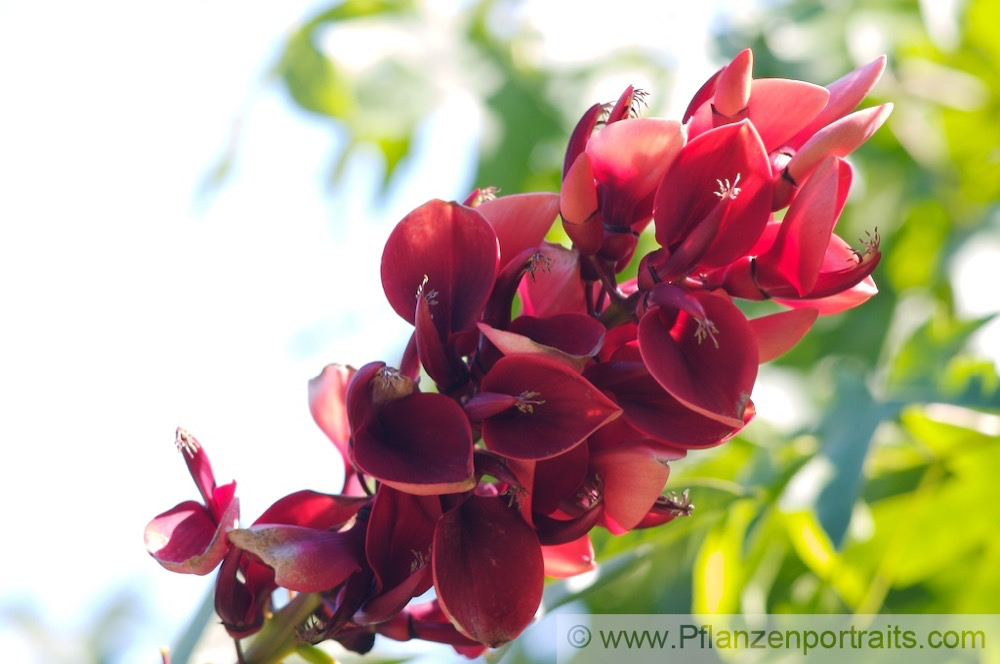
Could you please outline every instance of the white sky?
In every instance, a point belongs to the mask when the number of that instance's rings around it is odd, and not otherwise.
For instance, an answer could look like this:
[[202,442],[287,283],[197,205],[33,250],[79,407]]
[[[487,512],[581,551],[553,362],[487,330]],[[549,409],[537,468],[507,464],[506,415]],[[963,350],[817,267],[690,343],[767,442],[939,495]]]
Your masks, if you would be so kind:
[[[12,605],[29,606],[46,620],[52,641],[81,630],[117,591],[135,592],[143,604],[137,641],[123,646],[121,661],[154,661],[159,645],[170,644],[212,580],[172,574],[156,566],[143,549],[142,531],[149,518],[198,494],[172,444],[175,426],[185,426],[207,447],[220,482],[237,479],[244,521],[250,521],[275,499],[297,489],[338,490],[335,452],[308,415],[305,382],[329,362],[395,361],[409,329],[385,304],[377,272],[382,245],[395,220],[430,197],[459,198],[471,184],[469,153],[482,122],[461,89],[442,99],[441,113],[421,138],[422,153],[383,209],[369,205],[379,175],[366,163],[350,170],[344,192],[332,196],[324,185],[336,138],[327,126],[293,112],[278,89],[261,85],[285,32],[317,2],[180,1],[166,5],[115,0],[37,3],[0,1],[0,425],[6,450],[0,469],[0,502],[5,529],[0,548],[0,611]],[[563,4],[534,0],[522,10],[547,38],[539,47],[548,57],[575,62],[621,44],[643,45],[681,63],[679,86],[690,95],[713,69],[705,54],[710,10],[659,2],[577,2],[569,13]],[[225,189],[205,206],[196,205],[193,194],[225,145],[234,117],[243,114],[237,167]],[[31,662],[26,643],[0,621],[0,649],[6,661]],[[629,80],[613,80],[594,101],[613,98]],[[445,13],[451,2],[431,3]]]

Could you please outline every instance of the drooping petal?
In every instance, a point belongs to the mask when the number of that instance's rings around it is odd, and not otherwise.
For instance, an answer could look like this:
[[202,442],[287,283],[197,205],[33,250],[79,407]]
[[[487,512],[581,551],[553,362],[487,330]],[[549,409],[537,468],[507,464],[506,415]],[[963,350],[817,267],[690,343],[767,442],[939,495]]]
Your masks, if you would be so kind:
[[483,202],[477,209],[493,227],[499,241],[501,258],[499,264],[501,269],[513,258],[526,249],[538,246],[544,239],[559,213],[560,201],[559,195],[552,193],[527,193],[500,197]]
[[612,448],[601,450],[593,455],[591,462],[602,482],[605,521],[610,532],[614,534],[621,534],[635,527],[646,515],[663,490],[669,475],[668,457],[661,448],[641,443],[628,442]]
[[421,297],[417,300],[414,332],[418,356],[423,367],[442,393],[446,393],[466,377],[467,371],[458,354],[441,338],[439,329],[436,327],[430,305],[426,298]]
[[442,512],[439,498],[432,496],[416,496],[397,491],[388,486],[380,488],[375,498],[368,524],[365,548],[368,562],[374,574],[373,597],[364,606],[365,621],[380,622],[400,611],[411,598],[426,591],[432,583],[430,567],[431,547],[435,525]]
[[432,560],[435,589],[442,609],[459,630],[476,640],[492,647],[497,647],[517,637],[532,620],[541,600],[544,577],[544,563],[537,535],[517,514],[509,509],[502,498],[474,496],[446,513],[438,521],[434,536]]
[[221,564],[215,587],[215,610],[227,632],[234,638],[244,638],[257,632],[264,625],[264,611],[268,608],[271,595],[277,587],[272,569],[262,563],[252,560],[250,556],[237,547],[231,547]]
[[782,355],[789,350],[804,337],[819,315],[817,308],[805,307],[776,313],[756,318],[749,321],[756,337],[760,363],[768,362]]
[[596,564],[594,560],[594,549],[588,534],[578,539],[559,545],[541,547],[544,561],[544,570],[545,576],[555,578],[569,578],[596,569]]
[[280,586],[297,592],[319,592],[332,589],[348,578],[352,573],[361,570],[359,537],[356,531],[338,532],[286,525],[256,525],[246,529],[238,529],[230,532],[229,537],[232,543],[241,549],[252,553],[275,571],[275,581]]
[[427,203],[408,214],[395,228],[388,239],[383,253],[381,269],[384,291],[393,309],[403,318],[412,324],[414,320],[417,291],[421,288],[431,307],[441,337],[446,339],[450,334],[470,328],[479,317],[493,287],[499,265],[499,244],[493,228],[477,210],[458,204],[435,200]]
[[846,289],[824,297],[812,299],[808,298],[799,300],[785,300],[777,297],[775,301],[788,307],[804,307],[817,310],[820,315],[831,315],[842,312],[860,305],[876,294],[878,289],[873,279],[868,276],[856,284]]
[[687,311],[678,311],[675,321],[662,307],[651,310],[640,321],[638,339],[642,358],[651,374],[668,393],[688,407],[706,416],[733,427],[742,427],[758,367],[758,353],[755,335],[742,312],[725,297],[703,292],[689,294],[705,310],[705,317],[700,320]]
[[483,379],[480,386],[483,391],[511,395],[519,398],[515,406],[486,419],[482,426],[482,435],[487,448],[506,456],[522,459],[542,459],[562,453],[583,441],[590,434],[619,415],[620,409],[577,373],[557,362],[534,355],[512,355],[500,359]]
[[721,126],[701,134],[686,145],[657,188],[653,213],[657,240],[661,246],[672,249],[682,242],[693,229],[710,215],[724,196],[732,199],[725,217],[720,223],[716,239],[705,252],[701,260],[706,268],[728,263],[743,255],[752,247],[763,230],[770,214],[771,182],[770,165],[762,143],[752,124],[743,121]]
[[431,393],[416,393],[383,405],[368,425],[355,432],[354,457],[359,468],[367,474],[399,490],[420,495],[460,492],[472,488],[475,483],[472,460],[473,446],[470,426],[462,407],[448,397]]
[[[229,547],[225,532],[238,526],[239,512],[239,500],[231,496],[229,501],[224,505],[222,514],[219,520],[203,505],[194,501],[186,501],[157,516],[146,526],[144,538],[147,551],[163,567],[173,572],[203,575],[213,571],[226,554]],[[235,489],[234,483],[228,485]]]

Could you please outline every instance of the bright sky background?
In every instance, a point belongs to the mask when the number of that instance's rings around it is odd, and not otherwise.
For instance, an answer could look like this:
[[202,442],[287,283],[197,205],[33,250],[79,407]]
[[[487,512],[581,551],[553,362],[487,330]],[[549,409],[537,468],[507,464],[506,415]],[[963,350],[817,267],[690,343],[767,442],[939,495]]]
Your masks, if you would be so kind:
[[[329,127],[295,112],[265,75],[287,30],[319,3],[307,1],[255,2],[181,0],[167,5],[110,0],[34,3],[0,0],[0,421],[6,451],[0,470],[0,498],[5,531],[0,548],[0,609],[25,606],[46,621],[48,641],[72,641],[117,593],[134,592],[139,601],[137,641],[122,645],[121,661],[155,661],[158,646],[172,643],[213,579],[168,574],[146,555],[141,534],[149,518],[198,494],[173,446],[175,426],[184,426],[205,444],[220,483],[236,478],[244,521],[250,521],[274,500],[297,489],[339,490],[335,451],[309,417],[305,383],[329,362],[396,361],[409,330],[385,304],[377,272],[383,241],[397,219],[430,197],[460,198],[470,186],[471,149],[483,122],[461,89],[442,99],[440,112],[420,138],[417,155],[382,208],[370,204],[379,174],[367,162],[350,169],[343,191],[331,193],[324,183],[337,139]],[[679,63],[680,87],[692,93],[717,63],[706,60],[709,16],[727,7],[670,9],[661,2],[577,3],[569,16],[563,4],[535,0],[522,9],[546,36],[545,54],[571,62],[624,42],[648,47]],[[195,197],[202,179],[221,154],[237,117],[242,118],[236,170],[220,194],[200,202]],[[0,649],[5,661],[31,662],[31,650],[10,626],[0,622]],[[614,98],[627,81],[614,81],[598,98]],[[453,1],[430,2],[445,16]]]
[[[0,3],[0,420],[7,450],[0,474],[5,534],[0,552],[0,608],[24,607],[45,621],[48,642],[69,644],[117,593],[135,593],[140,603],[138,641],[122,645],[121,661],[152,661],[159,645],[172,643],[212,580],[168,573],[147,557],[141,531],[152,516],[198,494],[172,444],[175,426],[184,426],[205,444],[220,482],[236,478],[244,520],[250,521],[275,499],[297,489],[338,490],[336,453],[308,416],[305,382],[329,362],[394,361],[409,330],[385,305],[377,273],[382,244],[395,220],[430,197],[461,197],[469,187],[470,150],[482,123],[460,90],[442,100],[441,112],[421,138],[421,154],[383,208],[369,204],[379,175],[366,163],[350,170],[344,192],[331,194],[324,183],[337,138],[327,126],[293,111],[277,86],[264,82],[283,35],[318,2],[178,2],[165,6],[113,0],[84,3]],[[574,23],[542,1],[524,8],[549,38],[545,50],[573,61],[581,44],[615,47],[615,37],[674,51],[685,30],[655,3],[632,3],[656,22],[611,21],[603,9],[577,7],[574,16],[601,18],[604,40],[588,38],[586,17]],[[200,203],[195,196],[203,177],[222,153],[236,117],[242,118],[236,171],[219,195]],[[34,656],[10,624],[0,623],[0,649],[6,661],[30,662]],[[701,42],[688,52],[691,91],[708,71]],[[704,9],[687,34],[706,41]],[[443,14],[452,3],[436,2]]]

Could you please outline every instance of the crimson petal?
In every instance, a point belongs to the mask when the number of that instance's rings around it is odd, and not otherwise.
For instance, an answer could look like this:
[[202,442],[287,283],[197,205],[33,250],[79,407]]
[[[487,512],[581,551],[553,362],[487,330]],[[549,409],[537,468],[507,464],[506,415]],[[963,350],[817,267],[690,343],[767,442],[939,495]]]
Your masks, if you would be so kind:
[[808,331],[817,318],[820,311],[814,308],[806,307],[776,313],[753,319],[749,321],[757,340],[759,361],[763,363],[773,360],[791,349]]
[[414,323],[416,295],[420,287],[433,309],[435,323],[445,340],[454,332],[462,331],[472,326],[479,317],[493,287],[499,265],[499,244],[494,230],[482,215],[475,209],[434,199],[408,214],[394,229],[386,243],[382,258],[381,271],[384,291],[393,309],[408,322]]
[[483,379],[480,386],[483,391],[515,396],[519,400],[514,406],[483,421],[482,435],[487,448],[509,457],[523,459],[541,459],[557,455],[582,442],[585,438],[621,413],[618,407],[576,372],[560,363],[534,355],[515,355],[501,358]]
[[497,236],[500,248],[500,268],[523,251],[541,244],[559,213],[559,195],[552,193],[528,193],[501,197],[484,201],[477,209],[491,225]]
[[446,396],[430,393],[416,393],[384,404],[366,426],[355,432],[354,457],[359,469],[386,484],[405,492],[424,495],[458,492],[470,489],[475,485],[472,460],[473,449],[470,425],[461,406]]
[[627,442],[615,447],[601,450],[593,455],[591,462],[601,479],[603,490],[604,516],[609,531],[616,535],[629,531],[641,522],[662,492],[669,475],[668,462],[672,455],[666,454],[662,448],[638,442]]
[[761,140],[752,124],[746,120],[706,131],[685,145],[656,190],[653,214],[658,244],[672,250],[712,212],[722,196],[733,199],[717,233],[717,240],[708,247],[701,261],[707,267],[723,265],[743,256],[754,244],[766,225],[770,213],[771,183],[770,165]]
[[690,293],[690,297],[705,310],[705,317],[699,320],[686,310],[677,311],[676,320],[661,308],[650,310],[641,320],[639,326],[639,343],[642,359],[653,376],[668,393],[690,408],[708,417],[737,428],[742,427],[758,367],[758,352],[754,333],[742,312],[725,297],[704,292]]
[[506,506],[504,498],[472,496],[460,505],[445,513],[438,522],[434,535],[432,561],[435,587],[441,608],[456,627],[467,636],[492,647],[497,647],[517,637],[532,620],[541,601],[544,579],[544,561],[536,533],[517,515]]
[[729,438],[743,426],[742,422],[737,426],[708,417],[690,408],[669,394],[648,371],[636,348],[623,348],[615,357],[613,361],[602,363],[589,368],[584,374],[596,386],[611,393],[623,412],[623,419],[640,433],[657,441],[678,449],[703,448],[717,445]]

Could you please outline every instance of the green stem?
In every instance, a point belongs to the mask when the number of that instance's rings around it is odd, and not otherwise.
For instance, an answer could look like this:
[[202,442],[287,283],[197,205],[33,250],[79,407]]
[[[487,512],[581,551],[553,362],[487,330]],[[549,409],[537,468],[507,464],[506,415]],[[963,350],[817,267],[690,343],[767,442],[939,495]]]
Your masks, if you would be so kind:
[[298,595],[280,610],[274,613],[257,635],[244,653],[244,661],[248,664],[276,664],[286,657],[295,649],[299,642],[295,632],[297,627],[303,623],[321,604],[321,598],[319,594],[303,593]]

